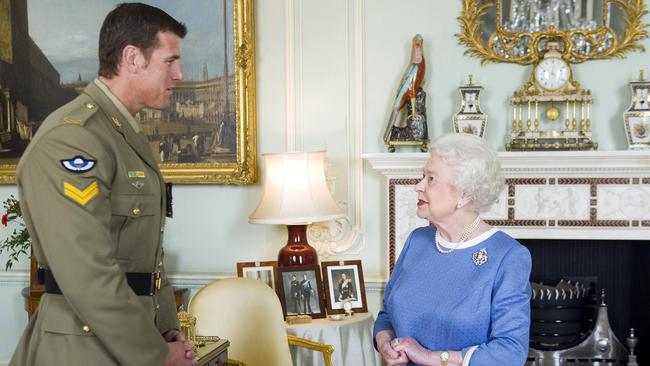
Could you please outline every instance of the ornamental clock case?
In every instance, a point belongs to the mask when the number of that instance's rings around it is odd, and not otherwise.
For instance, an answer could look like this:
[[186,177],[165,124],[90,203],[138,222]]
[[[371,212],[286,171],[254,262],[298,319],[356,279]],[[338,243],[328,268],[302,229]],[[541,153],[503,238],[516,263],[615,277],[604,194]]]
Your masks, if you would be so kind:
[[650,82],[644,79],[643,71],[641,69],[638,81],[634,81],[629,83],[632,94],[631,106],[623,113],[625,130],[628,143],[628,149],[650,149]]
[[483,89],[480,85],[473,84],[472,79],[472,75],[469,75],[468,84],[458,88],[461,98],[461,103],[460,110],[452,117],[454,130],[457,133],[466,133],[475,135],[479,137],[483,138],[485,131],[487,120],[487,116],[481,111],[479,98],[480,94]]
[[507,139],[506,149],[518,151],[539,150],[588,150],[597,149],[598,144],[592,139],[590,109],[593,99],[590,91],[581,89],[580,84],[574,80],[570,65],[563,59],[560,50],[560,45],[556,42],[547,42],[545,55],[534,67],[529,81],[525,83],[522,89],[514,92],[510,102],[512,106],[512,112],[511,131]]

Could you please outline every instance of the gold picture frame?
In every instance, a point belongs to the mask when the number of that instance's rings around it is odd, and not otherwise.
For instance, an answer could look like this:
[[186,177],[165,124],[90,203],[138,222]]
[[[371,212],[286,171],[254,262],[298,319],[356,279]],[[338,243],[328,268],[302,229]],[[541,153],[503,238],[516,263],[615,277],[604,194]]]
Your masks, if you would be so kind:
[[[257,149],[255,56],[254,0],[208,0],[214,2],[214,20],[219,21],[216,14],[226,14],[220,24],[226,33],[221,41],[230,56],[223,56],[234,65],[227,72],[228,77],[218,76],[218,80],[227,95],[228,86],[234,84],[234,100],[226,101],[223,105],[232,105],[231,109],[224,109],[222,120],[231,121],[226,124],[229,140],[227,157],[222,159],[220,150],[212,150],[213,158],[181,159],[182,149],[178,149],[179,158],[161,163],[163,146],[163,141],[167,141],[163,131],[156,126],[148,126],[143,121],[143,129],[149,136],[152,151],[158,162],[165,181],[177,184],[223,184],[246,185],[255,183],[258,178]],[[42,117],[36,117],[28,112],[30,107],[24,100],[37,99],[32,96],[20,97],[20,78],[9,78],[10,83],[0,84],[0,134],[9,131],[17,135],[17,125],[21,115],[28,121],[42,121]],[[15,184],[17,163],[28,142],[24,142],[15,149],[12,156],[0,157],[0,184]],[[204,119],[205,125],[196,124],[182,128],[182,139],[179,136],[177,145],[189,148],[190,143],[197,147],[197,137],[200,136],[207,141],[218,134],[214,131],[208,132],[208,128],[217,129],[207,126],[208,119]],[[18,50],[31,42],[31,35],[23,35],[23,41],[13,41],[13,64],[5,61],[6,57],[0,61],[6,63],[6,67],[0,67],[0,72],[18,74],[26,72],[24,64],[30,65],[29,60],[21,60]],[[192,18],[183,19],[165,8],[179,5],[176,3],[154,3],[188,26],[188,38],[192,33]],[[11,28],[21,27],[28,28],[23,24],[11,24],[8,31],[4,27],[0,27],[0,32],[11,32]],[[25,133],[24,121],[21,126],[22,139],[25,135],[31,136],[32,127]],[[114,5],[102,4],[97,6],[108,7],[106,14]],[[210,76],[216,78],[214,68],[210,68]],[[225,10],[226,6],[233,12],[221,12],[221,6]],[[63,103],[47,108],[50,112]],[[170,145],[174,145],[170,132],[168,136]],[[11,14],[17,17],[16,23],[20,22],[21,15]],[[200,73],[196,66],[189,69]],[[6,34],[0,34],[0,39],[6,39]],[[97,31],[101,23],[101,18],[96,25]],[[204,75],[208,76],[206,63]],[[188,50],[200,48],[188,46]],[[66,20],[57,20],[62,24]],[[15,128],[7,128],[13,124]]]

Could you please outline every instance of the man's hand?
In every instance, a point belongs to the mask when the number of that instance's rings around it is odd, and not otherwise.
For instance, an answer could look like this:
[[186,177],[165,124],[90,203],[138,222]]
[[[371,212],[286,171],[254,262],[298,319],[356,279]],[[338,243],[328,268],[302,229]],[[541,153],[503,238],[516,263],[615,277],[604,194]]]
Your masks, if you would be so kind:
[[[196,357],[190,358],[187,357],[188,353],[187,346],[190,343],[181,341],[175,341],[167,343],[169,351],[164,361],[163,366],[184,366],[197,365],[198,361]],[[195,353],[191,350],[192,354]]]
[[175,329],[171,329],[173,330],[167,331],[164,335],[164,339],[169,343],[182,343],[185,351],[185,358],[191,360],[196,359],[196,354],[194,351],[194,347],[193,342],[187,341],[183,333]]

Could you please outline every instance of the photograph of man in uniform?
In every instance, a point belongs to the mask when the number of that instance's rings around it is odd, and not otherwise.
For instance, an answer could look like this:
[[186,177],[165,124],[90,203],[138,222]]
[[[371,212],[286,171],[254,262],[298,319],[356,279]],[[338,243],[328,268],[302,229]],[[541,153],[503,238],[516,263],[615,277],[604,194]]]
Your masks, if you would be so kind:
[[286,315],[300,315],[304,314],[313,316],[324,317],[324,304],[322,309],[320,303],[322,300],[317,290],[320,279],[317,280],[315,270],[300,270],[296,271],[287,271],[281,272],[282,292],[286,309]]
[[303,274],[303,278],[300,283],[301,296],[302,308],[304,313],[308,314],[312,313],[311,296],[314,292],[313,287],[312,289],[311,281],[307,278],[307,274]]
[[50,365],[195,365],[197,360],[192,344],[180,333],[173,291],[165,273],[163,247],[166,199],[163,178],[139,123],[134,116],[144,108],[163,109],[170,105],[175,84],[184,78],[181,63],[180,41],[187,33],[186,27],[161,9],[139,3],[117,5],[107,16],[101,26],[99,41],[99,76],[87,85],[77,98],[50,114],[45,120],[22,156],[17,169],[17,184],[24,221],[32,240],[33,255],[44,270],[45,290],[37,310],[31,318],[9,364],[13,366]]
[[337,298],[338,302],[346,300],[355,300],[355,294],[354,285],[351,278],[349,277],[348,270],[341,270],[341,272],[339,275],[339,279],[337,282],[337,287],[338,293]]
[[301,291],[300,284],[295,275],[291,275],[291,280],[290,287],[291,285],[290,294],[290,298],[293,305],[293,312],[297,314],[302,313],[301,308]]

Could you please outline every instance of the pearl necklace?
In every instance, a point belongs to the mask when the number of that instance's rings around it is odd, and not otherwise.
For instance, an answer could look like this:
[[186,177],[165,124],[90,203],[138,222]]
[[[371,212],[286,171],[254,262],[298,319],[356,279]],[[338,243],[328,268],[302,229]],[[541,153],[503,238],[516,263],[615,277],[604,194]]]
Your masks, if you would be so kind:
[[475,220],[465,228],[457,245],[449,249],[446,249],[439,243],[440,239],[440,230],[436,230],[435,237],[435,242],[436,248],[440,253],[444,254],[448,254],[452,252],[457,249],[460,245],[468,239],[470,235],[478,226],[481,220],[478,215]]

